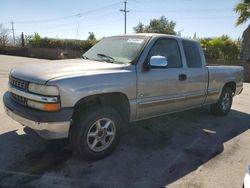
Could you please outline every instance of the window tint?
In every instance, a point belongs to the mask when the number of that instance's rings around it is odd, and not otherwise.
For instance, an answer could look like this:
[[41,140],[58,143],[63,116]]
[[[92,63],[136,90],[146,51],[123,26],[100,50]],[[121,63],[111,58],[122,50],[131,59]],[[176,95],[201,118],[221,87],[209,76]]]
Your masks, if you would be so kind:
[[167,68],[175,68],[182,67],[181,57],[177,41],[172,39],[161,39],[157,41],[152,48],[149,55],[149,59],[153,56],[165,56],[168,62]]
[[200,53],[198,46],[195,42],[189,41],[182,41],[183,46],[185,54],[187,65],[188,67],[193,68],[198,68],[202,66],[202,63]]

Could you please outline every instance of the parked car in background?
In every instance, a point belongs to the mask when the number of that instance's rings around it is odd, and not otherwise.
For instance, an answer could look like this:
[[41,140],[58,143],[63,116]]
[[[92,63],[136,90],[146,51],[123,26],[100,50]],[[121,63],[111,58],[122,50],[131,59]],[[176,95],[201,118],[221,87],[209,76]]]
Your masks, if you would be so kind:
[[134,34],[109,37],[102,40],[85,53],[82,59],[62,60],[50,62],[45,65],[30,65],[12,69],[10,73],[9,90],[4,95],[3,100],[7,114],[16,121],[35,130],[42,137],[48,139],[69,138],[75,152],[85,159],[99,159],[111,153],[117,145],[121,135],[122,127],[126,126],[126,122],[131,122],[208,105],[211,105],[211,113],[219,116],[226,115],[230,110],[234,96],[240,94],[243,88],[243,68],[239,66],[207,66],[202,49],[196,41],[181,38],[174,36],[159,34]]
[[247,173],[245,175],[244,179],[244,183],[243,188],[250,188],[250,164],[247,169]]

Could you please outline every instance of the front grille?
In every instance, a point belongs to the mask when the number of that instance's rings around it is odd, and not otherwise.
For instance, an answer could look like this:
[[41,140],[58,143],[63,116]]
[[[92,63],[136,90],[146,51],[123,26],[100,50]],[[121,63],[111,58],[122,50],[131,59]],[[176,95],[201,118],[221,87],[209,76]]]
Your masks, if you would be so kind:
[[27,99],[21,96],[17,95],[13,93],[11,93],[12,99],[19,103],[23,105],[26,105],[27,103]]
[[10,77],[9,81],[11,85],[12,86],[18,89],[22,90],[27,91],[28,87],[28,83],[29,82],[25,81],[12,77]]
[[[26,81],[21,80],[11,76],[9,79],[9,82],[10,86],[19,90],[26,91],[28,90],[28,84],[30,84]],[[20,104],[25,105],[27,104],[27,99],[21,96],[11,92],[11,96],[13,100]]]

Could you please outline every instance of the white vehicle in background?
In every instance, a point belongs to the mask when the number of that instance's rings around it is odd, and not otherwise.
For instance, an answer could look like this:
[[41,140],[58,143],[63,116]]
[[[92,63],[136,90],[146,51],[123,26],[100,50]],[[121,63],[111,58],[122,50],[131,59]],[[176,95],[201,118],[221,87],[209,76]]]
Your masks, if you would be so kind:
[[244,179],[244,183],[243,188],[250,188],[250,165],[249,165],[247,170],[247,174],[246,172]]

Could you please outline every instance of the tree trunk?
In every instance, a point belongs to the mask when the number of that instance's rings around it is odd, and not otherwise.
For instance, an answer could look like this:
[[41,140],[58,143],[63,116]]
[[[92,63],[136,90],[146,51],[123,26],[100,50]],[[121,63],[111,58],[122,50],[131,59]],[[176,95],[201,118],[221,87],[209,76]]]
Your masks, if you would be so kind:
[[241,48],[241,58],[245,60],[250,62],[250,24],[247,29],[243,32],[242,39],[243,37]]

